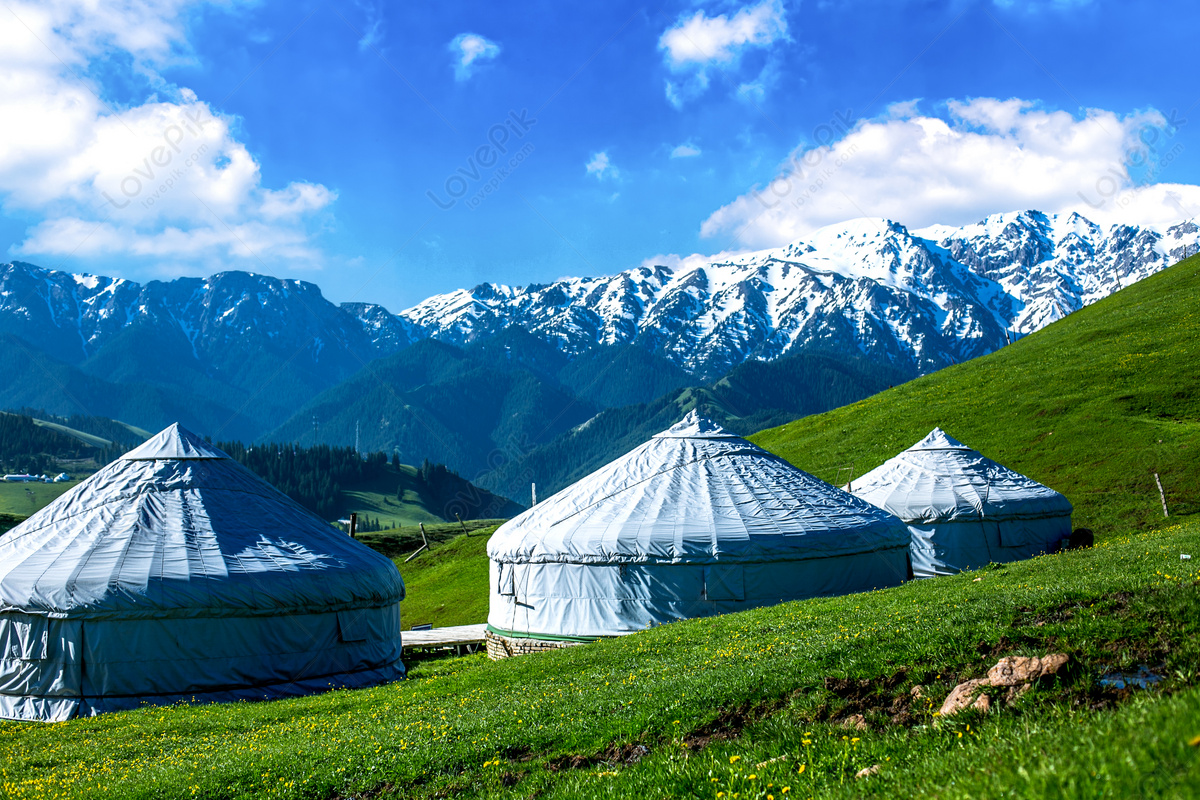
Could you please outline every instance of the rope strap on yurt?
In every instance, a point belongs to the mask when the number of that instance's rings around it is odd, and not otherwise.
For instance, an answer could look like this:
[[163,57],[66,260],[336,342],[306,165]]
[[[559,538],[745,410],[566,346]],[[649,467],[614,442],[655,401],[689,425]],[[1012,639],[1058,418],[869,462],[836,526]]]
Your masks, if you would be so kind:
[[531,639],[549,641],[580,642],[593,642],[606,637],[590,636],[552,635],[503,630],[488,623],[486,630],[498,636],[516,639]]

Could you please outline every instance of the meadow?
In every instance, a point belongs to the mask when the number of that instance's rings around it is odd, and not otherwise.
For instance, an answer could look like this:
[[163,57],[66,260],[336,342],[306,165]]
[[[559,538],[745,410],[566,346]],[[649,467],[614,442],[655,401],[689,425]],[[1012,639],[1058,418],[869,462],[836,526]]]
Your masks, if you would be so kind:
[[[854,405],[763,432],[754,440],[828,480],[844,483],[913,443],[937,425],[996,459],[1065,492],[1076,504],[1076,521],[1097,530],[1097,546],[878,591],[792,603],[715,618],[679,622],[618,639],[500,662],[479,655],[414,662],[408,680],[385,686],[269,703],[153,708],[51,725],[0,722],[0,795],[7,797],[692,797],[732,800],[793,797],[1102,798],[1200,796],[1200,490],[1193,448],[1200,447],[1200,380],[1191,369],[1200,339],[1200,259],[1191,259],[987,357],[906,384]],[[447,538],[407,566],[406,621],[471,607],[485,535]],[[940,716],[940,703],[958,682],[982,676],[1002,655],[1068,654],[1068,667],[1009,704],[998,695],[990,711]],[[398,560],[415,546],[408,527],[363,539]],[[1151,688],[1117,687],[1106,679],[1144,669],[1155,676]],[[1153,476],[1163,480],[1172,517],[1163,517]]]
[[78,479],[61,483],[16,483],[0,482],[0,514],[20,518],[26,517],[45,506],[79,483]]
[[[1107,539],[1099,546],[881,591],[797,603],[663,626],[621,639],[495,663],[480,655],[415,663],[407,682],[278,702],[153,708],[57,724],[0,723],[0,796],[15,798],[72,797],[567,797],[618,796],[736,798],[899,796],[980,797],[1131,797],[1153,785],[1180,798],[1200,791],[1200,750],[1188,743],[1199,734],[1200,567],[1179,554],[1200,552],[1200,524],[1190,523]],[[934,712],[954,683],[983,674],[1002,654],[1069,653],[1071,669],[1008,706],[943,719]],[[1112,670],[1132,670],[1148,665],[1162,678],[1156,689],[1105,689],[1096,680]],[[866,729],[846,728],[843,719],[862,713]],[[879,773],[860,780],[853,775],[877,763]]]

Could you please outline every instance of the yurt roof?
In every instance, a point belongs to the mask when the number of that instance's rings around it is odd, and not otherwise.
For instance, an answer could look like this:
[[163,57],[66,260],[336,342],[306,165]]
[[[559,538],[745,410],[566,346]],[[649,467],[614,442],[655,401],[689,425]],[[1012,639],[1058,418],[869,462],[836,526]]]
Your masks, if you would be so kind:
[[680,423],[502,525],[488,542],[488,557],[500,562],[663,563],[754,562],[834,556],[908,546],[908,533],[894,518],[801,470],[691,411]]
[[192,433],[175,424],[102,469],[0,538],[0,609],[64,617],[159,617],[328,612],[339,608],[392,603],[403,597],[403,584],[392,562],[337,530]]
[[853,494],[910,523],[986,518],[995,520],[1059,516],[1072,513],[1072,505],[1062,494],[995,462],[948,435],[938,427],[922,440],[875,469],[851,482],[850,488]]

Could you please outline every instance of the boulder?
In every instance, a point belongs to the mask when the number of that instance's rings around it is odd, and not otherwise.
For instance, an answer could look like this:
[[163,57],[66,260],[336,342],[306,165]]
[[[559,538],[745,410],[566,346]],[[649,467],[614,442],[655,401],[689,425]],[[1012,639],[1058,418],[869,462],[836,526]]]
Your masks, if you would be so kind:
[[1012,656],[1003,658],[988,671],[988,680],[992,686],[1016,686],[1029,683],[1058,672],[1069,660],[1069,656],[1060,653],[1040,657],[1028,657]]
[[991,685],[987,679],[972,679],[957,685],[951,692],[944,702],[939,712],[941,716],[950,716],[956,714],[964,709],[973,706],[983,689]]

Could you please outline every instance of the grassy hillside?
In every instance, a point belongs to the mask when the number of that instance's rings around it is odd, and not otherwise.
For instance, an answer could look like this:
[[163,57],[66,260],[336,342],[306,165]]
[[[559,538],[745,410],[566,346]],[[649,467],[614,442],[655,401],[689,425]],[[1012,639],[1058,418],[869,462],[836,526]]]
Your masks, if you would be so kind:
[[502,520],[474,520],[463,524],[425,524],[426,535],[431,547],[406,564],[405,559],[421,546],[422,540],[418,527],[414,526],[359,535],[360,541],[394,560],[405,582],[406,598],[401,605],[402,625],[406,630],[415,624],[430,623],[438,627],[486,622],[488,599],[488,566],[485,544]]
[[[11,798],[74,797],[651,797],[754,798],[849,797],[1188,797],[1200,793],[1200,750],[1187,744],[1200,730],[1200,561],[1181,562],[1178,554],[1200,552],[1200,523],[1112,538],[1097,547],[891,589],[667,625],[621,639],[495,663],[482,656],[415,663],[409,680],[382,687],[268,703],[152,708],[56,725],[0,723],[0,795]],[[944,719],[933,713],[954,684],[983,674],[1002,654],[1070,654],[1071,667],[1007,706],[998,698],[992,711]],[[1105,689],[1099,676],[1150,664],[1163,679],[1152,691]],[[843,727],[852,714],[863,714],[863,730]],[[855,780],[854,774],[877,763],[877,776]]]
[[[71,488],[78,484],[78,479],[67,482],[46,484],[42,483],[14,483],[0,482],[0,515],[11,515],[14,519],[27,517],[50,503]],[[0,529],[4,529],[1,522]]]
[[415,624],[431,623],[436,627],[481,623],[486,622],[488,611],[488,560],[486,554],[486,543],[497,526],[493,524],[457,537],[443,544],[437,544],[407,564],[400,557],[395,560],[406,585],[406,598],[401,605],[402,623],[405,630]]
[[937,426],[989,456],[1066,494],[1076,506],[1075,524],[1095,528],[1098,537],[1163,520],[1154,472],[1160,475],[1172,515],[1200,511],[1200,372],[1194,368],[1200,361],[1200,258],[1192,258],[1119,292],[993,354],[912,381],[843,408],[791,422],[753,436],[752,440],[817,476],[839,484],[868,471],[915,442]]

